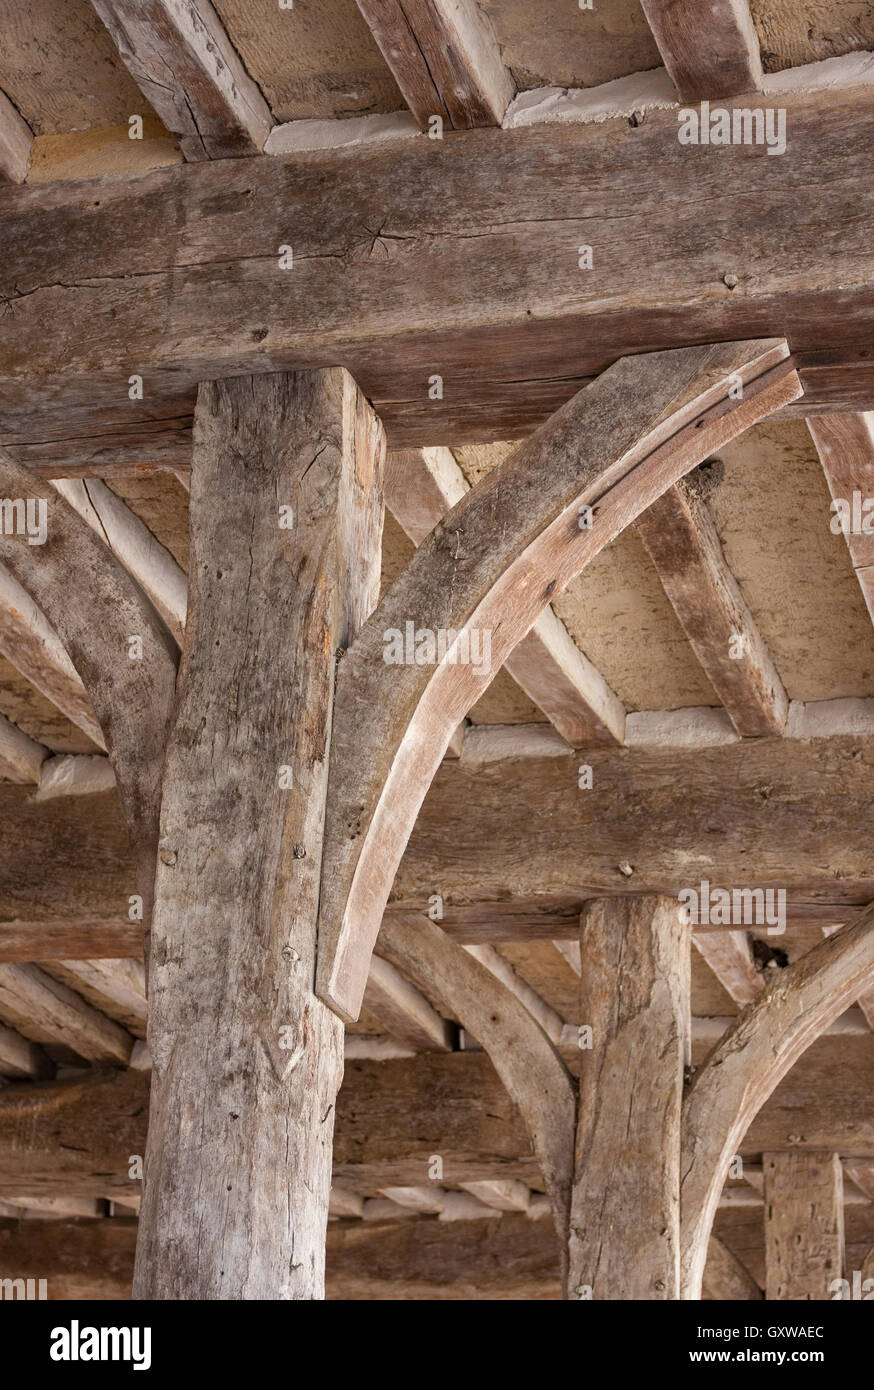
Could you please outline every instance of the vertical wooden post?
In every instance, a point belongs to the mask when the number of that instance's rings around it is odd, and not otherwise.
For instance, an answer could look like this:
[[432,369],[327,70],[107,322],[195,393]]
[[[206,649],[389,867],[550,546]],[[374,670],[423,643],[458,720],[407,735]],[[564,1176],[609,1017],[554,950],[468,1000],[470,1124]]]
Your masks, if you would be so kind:
[[569,1297],[591,1297],[597,1300],[675,1300],[679,1298],[679,1203],[681,1107],[690,1036],[690,936],[677,901],[656,896],[602,900],[586,906],[581,921],[581,1023],[592,1028],[591,1050],[583,1050],[569,1250]]
[[334,369],[212,382],[198,393],[190,503],[192,552],[188,632],[164,781],[151,960],[149,1041],[154,1068],[134,1297],[180,1299],[311,1299],[323,1296],[324,1250],[336,1093],[342,1076],[343,1024],[313,995],[318,899],[336,653],[346,646],[378,597],[384,440],[381,426],[345,370]]
[[843,1277],[844,1247],[843,1175],[839,1157],[835,1153],[775,1152],[763,1154],[765,1214],[766,1270],[766,1296],[767,1300],[822,1301],[834,1299],[835,1291],[828,1285]]

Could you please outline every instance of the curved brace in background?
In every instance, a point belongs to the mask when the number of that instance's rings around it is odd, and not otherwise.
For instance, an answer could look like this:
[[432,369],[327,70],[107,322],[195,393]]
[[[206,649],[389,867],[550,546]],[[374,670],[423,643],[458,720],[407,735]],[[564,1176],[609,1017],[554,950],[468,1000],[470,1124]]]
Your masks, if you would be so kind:
[[779,974],[778,979],[747,1009],[715,1048],[696,1076],[683,1104],[681,1171],[681,1298],[699,1300],[711,1228],[730,1163],[755,1115],[803,1052],[874,980],[874,908],[871,904],[862,914]]
[[[372,953],[393,879],[420,807],[455,728],[550,601],[606,546],[661,494],[715,450],[803,394],[784,339],[696,347],[624,358],[574,397],[461,500],[421,545],[340,662],[335,705],[320,907],[317,994],[348,1022],[358,1018]],[[386,664],[388,637],[408,633],[449,636],[450,648],[438,665]],[[485,676],[470,654],[483,652],[488,633],[491,663]]]
[[[138,888],[144,900],[144,927],[147,939],[153,892],[163,765],[167,731],[175,694],[177,649],[167,629],[139,587],[103,542],[51,485],[0,452],[0,496],[10,499],[43,499],[48,510],[45,544],[30,545],[25,534],[0,534],[0,559],[45,615],[59,637],[86,688],[107,745],[138,866]],[[132,654],[130,638],[141,638],[141,655]]]
[[423,915],[411,913],[387,916],[379,945],[393,964],[426,987],[427,992],[481,1044],[523,1119],[534,1148],[549,1195],[558,1238],[563,1282],[567,1272],[568,1238],[576,1124],[576,1085],[555,1047],[525,1006],[475,958],[454,943],[436,924]]

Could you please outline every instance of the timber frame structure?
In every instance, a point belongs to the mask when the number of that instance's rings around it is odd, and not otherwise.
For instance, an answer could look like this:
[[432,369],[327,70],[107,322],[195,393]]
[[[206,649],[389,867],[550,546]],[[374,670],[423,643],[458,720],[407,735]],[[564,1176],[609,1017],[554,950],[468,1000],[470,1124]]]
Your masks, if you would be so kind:
[[0,1286],[44,1270],[50,1297],[185,1300],[361,1299],[830,1300],[874,1285],[874,652],[874,143],[874,13],[858,0],[837,0],[827,34],[805,0],[716,0],[703,23],[696,0],[546,0],[535,32],[523,0],[35,0],[26,21],[0,3],[0,1073]]

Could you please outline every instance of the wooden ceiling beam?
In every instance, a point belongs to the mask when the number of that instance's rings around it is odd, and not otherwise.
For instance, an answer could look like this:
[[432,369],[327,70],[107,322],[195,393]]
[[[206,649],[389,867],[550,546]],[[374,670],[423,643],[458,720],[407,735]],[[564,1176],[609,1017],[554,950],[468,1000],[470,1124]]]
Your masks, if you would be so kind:
[[210,0],[92,0],[94,7],[110,34],[124,63],[151,106],[178,141],[186,159],[191,161],[260,154],[273,126],[273,118],[264,96],[245,68]]
[[641,0],[642,7],[667,69],[683,102],[696,102],[711,98],[723,98],[759,91],[764,83],[759,41],[748,0],[711,0],[704,15],[697,0]]
[[[543,1177],[525,1125],[487,1055],[481,1052],[427,1053],[390,1061],[347,1060],[339,1097],[335,1140],[334,1181],[354,1191],[375,1193],[386,1187],[432,1187],[428,1161],[436,1153],[443,1158],[443,1177],[437,1185],[452,1187],[466,1182],[514,1179],[542,1191]],[[140,1070],[89,1071],[80,1078],[0,1089],[0,1194],[112,1196],[139,1193],[140,1185],[128,1177],[130,1154],[143,1154],[151,1077]],[[874,1162],[874,1119],[869,1102],[874,1082],[874,1039],[868,1036],[819,1038],[779,1085],[754,1120],[738,1152],[753,1165],[764,1150],[788,1152],[829,1149],[871,1167]],[[799,1134],[799,1114],[804,1116],[803,1134]],[[543,1097],[544,1110],[556,1098]]]
[[724,555],[722,544],[706,504],[698,493],[698,479],[687,479],[666,491],[638,520],[636,528],[655,566],[664,589],[699,662],[738,732],[746,737],[781,733],[788,717],[789,699],[771,656]]
[[[601,675],[576,644],[550,604],[507,659],[506,670],[573,748],[593,743],[622,743],[625,730],[625,708]],[[471,488],[449,448],[426,448],[390,453],[386,464],[386,505],[417,547]]]
[[27,175],[33,138],[33,133],[16,108],[6,95],[0,90],[0,182],[24,183]]
[[[153,171],[145,177],[2,190],[7,253],[0,269],[0,297],[5,303],[0,372],[2,439],[17,444],[94,435],[83,423],[89,411],[125,411],[128,431],[205,378],[345,363],[397,441],[431,445],[475,438],[518,438],[617,358],[634,352],[775,333],[786,336],[794,353],[814,352],[833,391],[835,371],[874,376],[864,353],[874,325],[874,251],[866,234],[874,207],[871,152],[867,142],[846,137],[870,124],[873,98],[864,88],[816,94],[780,93],[792,138],[792,158],[772,158],[760,147],[732,146],[711,151],[679,147],[675,111],[649,111],[646,121],[459,132],[449,141],[415,139],[249,160],[208,161]],[[647,256],[614,229],[623,217],[647,225]],[[594,269],[581,271],[577,251],[584,242],[595,249]],[[840,229],[831,254],[822,256],[822,225]],[[128,400],[130,374],[143,376],[144,402]],[[130,244],[137,242],[137,295],[130,293]],[[701,236],[700,206],[713,200],[714,179],[720,190]],[[293,247],[293,269],[279,268],[282,245]]]
[[358,6],[420,127],[427,132],[434,117],[451,130],[500,125],[516,86],[504,63],[489,19],[475,0],[357,0]]
[[[354,1220],[363,1204],[359,1196],[355,1211],[339,1213],[347,1218],[328,1223],[326,1291],[327,1300],[547,1300],[561,1297],[558,1249],[551,1224],[520,1213],[507,1213],[497,1222],[492,1219],[447,1223],[425,1218],[372,1221]],[[5,1270],[39,1270],[46,1277],[51,1299],[130,1299],[137,1225],[132,1219],[104,1218],[86,1222],[37,1220],[0,1223],[0,1259]],[[705,1277],[705,1295],[711,1299],[759,1299],[762,1294],[743,1266],[722,1241],[713,1240]]]

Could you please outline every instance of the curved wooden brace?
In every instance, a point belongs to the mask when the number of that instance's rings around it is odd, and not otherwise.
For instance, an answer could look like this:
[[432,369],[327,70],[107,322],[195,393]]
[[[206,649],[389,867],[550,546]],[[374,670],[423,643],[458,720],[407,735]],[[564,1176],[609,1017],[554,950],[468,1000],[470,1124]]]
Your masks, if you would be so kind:
[[[0,533],[0,559],[46,615],[86,687],[107,745],[138,866],[138,889],[144,900],[144,927],[150,922],[165,741],[175,693],[177,649],[167,629],[138,586],[108,548],[53,487],[0,452],[0,496],[7,499],[43,499],[46,504],[47,529],[45,543],[30,545],[26,535]],[[141,657],[130,655],[133,636],[142,639]]]
[[383,926],[379,944],[399,968],[420,981],[448,1012],[481,1043],[526,1124],[549,1193],[562,1262],[562,1276],[566,1276],[576,1120],[576,1084],[550,1039],[522,1003],[477,960],[450,940],[441,928],[423,914],[390,914]]
[[[391,885],[418,811],[454,729],[549,602],[606,546],[665,490],[715,450],[802,393],[783,339],[691,348],[622,359],[571,400],[456,505],[418,549],[341,661],[336,694],[320,915],[317,993],[347,1021],[358,1018],[370,959]],[[438,665],[386,664],[388,635],[409,630],[416,634],[448,635],[449,649]],[[461,656],[478,650],[478,633],[491,644],[489,671]]]
[[807,1047],[874,981],[874,908],[872,904],[857,918],[779,974],[773,985],[742,1013],[734,1027],[723,1037],[695,1078],[683,1106],[681,1180],[681,1298],[699,1300],[711,1228],[728,1169],[754,1116]]

